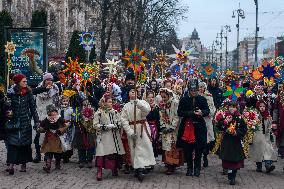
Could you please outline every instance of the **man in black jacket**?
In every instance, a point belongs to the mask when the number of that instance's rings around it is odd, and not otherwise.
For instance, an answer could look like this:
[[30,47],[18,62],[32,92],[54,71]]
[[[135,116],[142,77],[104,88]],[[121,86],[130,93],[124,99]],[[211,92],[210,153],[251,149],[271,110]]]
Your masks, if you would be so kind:
[[[206,124],[203,118],[209,115],[210,110],[205,97],[198,95],[198,79],[193,79],[189,81],[188,88],[188,94],[181,98],[178,108],[178,116],[182,118],[181,123],[179,129],[177,140],[177,147],[183,148],[184,150],[187,163],[187,171],[186,176],[195,176],[199,177],[200,173],[201,165],[202,150],[206,147],[207,141],[207,131]],[[193,151],[195,151],[194,168],[193,167]]]
[[213,78],[209,80],[208,90],[210,94],[211,93],[213,97],[215,107],[217,108],[215,109],[219,109],[221,106],[224,99],[223,94],[223,92],[219,87],[218,83],[217,78]]

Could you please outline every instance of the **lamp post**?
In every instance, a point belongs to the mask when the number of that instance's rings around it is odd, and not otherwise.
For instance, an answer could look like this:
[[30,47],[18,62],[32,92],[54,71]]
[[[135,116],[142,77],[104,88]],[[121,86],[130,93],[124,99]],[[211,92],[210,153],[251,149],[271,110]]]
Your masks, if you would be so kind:
[[228,46],[228,32],[231,32],[231,29],[229,25],[226,25],[224,26],[225,30],[225,37],[224,37],[226,42],[225,43],[225,67],[227,71],[228,68],[228,48],[227,50]]
[[219,38],[218,34],[220,34],[220,43],[217,44],[220,45],[220,67],[222,71],[223,67],[223,37],[224,39],[223,32],[223,27],[221,27],[221,32],[217,34],[217,38]]
[[213,40],[212,47],[212,52],[211,63],[214,63],[214,49],[215,49],[214,45],[214,41]]
[[236,23],[237,31],[237,64],[235,68],[237,70],[239,66],[239,44],[240,46],[239,41],[239,30],[240,18],[244,19],[245,17],[244,9],[243,11],[240,7],[240,3],[239,5],[239,9],[235,10],[233,10],[233,13],[232,18],[235,18],[235,14],[237,14],[237,25]]
[[254,0],[256,7],[256,24],[255,39],[255,65],[257,68],[258,64],[257,50],[258,48],[258,34],[259,30],[258,23],[258,0]]

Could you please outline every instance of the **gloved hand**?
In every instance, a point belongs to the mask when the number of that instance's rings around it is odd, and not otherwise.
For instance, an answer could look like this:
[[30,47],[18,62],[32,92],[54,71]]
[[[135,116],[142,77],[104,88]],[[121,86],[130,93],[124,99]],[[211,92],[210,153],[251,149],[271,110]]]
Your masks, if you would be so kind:
[[61,134],[63,133],[59,130],[56,130],[56,134],[59,136],[63,135]]
[[170,128],[166,130],[168,131],[166,132],[170,133],[174,132],[174,129],[172,128]]
[[39,127],[40,125],[40,123],[34,123],[33,129],[36,131]]
[[135,140],[139,137],[135,134],[132,134],[131,137],[134,141]]
[[116,128],[116,125],[113,124],[109,124],[107,127],[110,129],[112,129]]
[[164,126],[162,129],[161,127],[161,133],[166,134],[167,134],[167,130]]
[[109,129],[103,124],[101,127],[102,131],[107,131]]

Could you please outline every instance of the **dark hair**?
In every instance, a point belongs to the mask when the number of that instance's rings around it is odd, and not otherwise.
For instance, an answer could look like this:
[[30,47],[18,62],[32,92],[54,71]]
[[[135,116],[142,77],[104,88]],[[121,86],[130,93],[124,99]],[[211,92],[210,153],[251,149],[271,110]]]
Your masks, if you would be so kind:
[[[21,93],[20,88],[21,88],[19,84],[16,84],[13,89],[14,89],[15,94],[20,94]],[[27,92],[30,93],[32,92],[32,90],[28,85],[27,87]]]
[[133,85],[128,85],[130,86],[126,86],[126,90],[127,94],[126,102],[129,102],[130,101],[129,97],[129,93],[131,90],[135,90],[135,86]]
[[217,78],[215,77],[211,78],[209,80],[209,85],[207,86],[212,87],[213,87],[211,83],[213,81],[211,80],[216,80],[216,84],[217,85],[213,86],[218,88],[219,87],[219,83]]
[[147,90],[146,93],[146,97],[147,97],[151,94],[153,94],[154,98],[156,94],[153,90]]

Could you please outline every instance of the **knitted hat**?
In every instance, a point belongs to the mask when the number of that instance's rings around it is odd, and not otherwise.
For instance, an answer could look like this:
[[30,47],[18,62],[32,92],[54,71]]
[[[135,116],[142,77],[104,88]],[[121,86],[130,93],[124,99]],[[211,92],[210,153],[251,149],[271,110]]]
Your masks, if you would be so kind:
[[125,81],[131,80],[135,80],[135,75],[132,73],[128,73],[126,76]]
[[53,79],[53,77],[51,73],[45,73],[43,76],[43,81],[47,80],[48,79],[54,80]]
[[207,84],[205,82],[201,82],[197,85],[199,85],[199,87],[203,87],[203,88],[207,89]]
[[23,74],[17,74],[13,76],[13,80],[15,84],[19,84],[22,80],[23,79],[27,77]]
[[55,105],[51,104],[49,105],[47,105],[46,108],[46,112],[49,113],[54,112],[58,112],[58,110]]
[[188,83],[188,90],[198,90],[198,80],[196,79],[190,79]]

